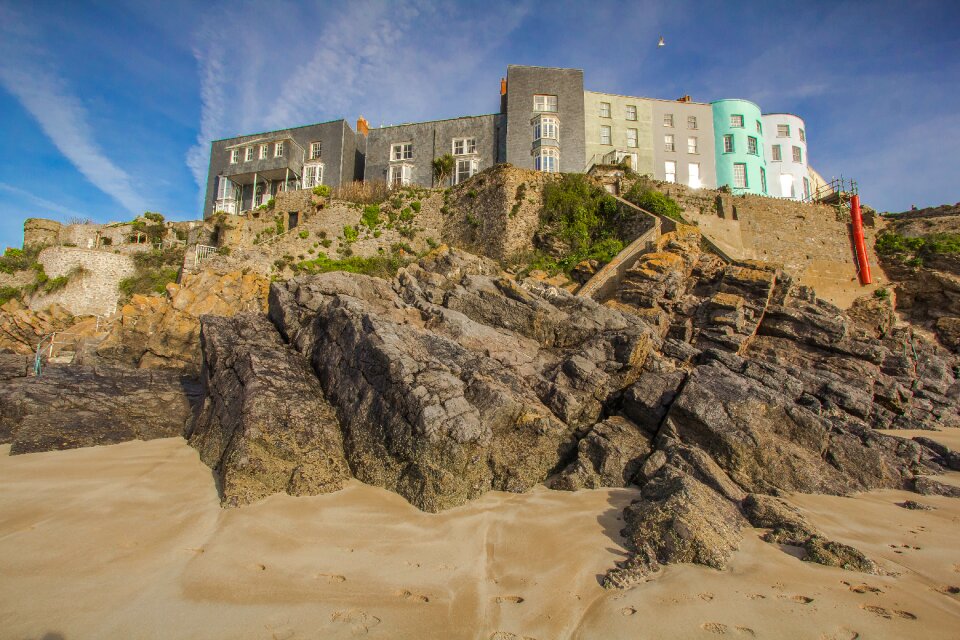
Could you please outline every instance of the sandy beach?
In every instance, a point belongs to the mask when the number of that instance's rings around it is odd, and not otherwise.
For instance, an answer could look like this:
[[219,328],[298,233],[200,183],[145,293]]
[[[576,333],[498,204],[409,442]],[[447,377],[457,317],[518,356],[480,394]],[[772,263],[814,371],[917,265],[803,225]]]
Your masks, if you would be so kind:
[[[569,493],[538,488],[526,495],[491,493],[468,505],[439,514],[421,513],[395,494],[355,482],[336,494],[305,498],[277,495],[243,509],[221,510],[210,470],[181,438],[9,457],[7,445],[0,452],[0,638],[70,640],[90,638],[305,639],[346,638],[677,638],[957,638],[960,633],[960,500],[884,490],[849,498],[803,495],[790,497],[827,535],[861,549],[891,574],[874,576],[801,562],[794,551],[761,542],[761,530],[748,530],[727,572],[689,565],[667,567],[653,580],[627,591],[605,591],[597,578],[625,555],[619,536],[621,509],[637,495],[634,490],[598,490]],[[911,511],[896,505],[909,498],[936,507],[931,511]],[[959,449],[958,433],[925,433]],[[960,473],[946,479],[960,483]]]

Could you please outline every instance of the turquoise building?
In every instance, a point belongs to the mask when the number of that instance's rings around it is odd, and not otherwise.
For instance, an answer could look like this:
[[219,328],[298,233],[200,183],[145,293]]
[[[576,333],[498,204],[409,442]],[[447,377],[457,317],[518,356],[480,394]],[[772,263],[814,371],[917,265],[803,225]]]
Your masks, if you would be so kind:
[[769,193],[764,154],[764,134],[760,108],[755,103],[740,99],[725,99],[711,103],[712,109],[715,140],[716,168],[718,186],[728,185],[733,193],[765,195]]

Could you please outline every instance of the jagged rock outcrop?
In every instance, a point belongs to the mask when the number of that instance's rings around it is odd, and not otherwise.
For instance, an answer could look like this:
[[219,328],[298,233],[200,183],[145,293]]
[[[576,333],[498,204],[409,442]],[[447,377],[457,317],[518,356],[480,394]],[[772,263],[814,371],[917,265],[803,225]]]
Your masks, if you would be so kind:
[[193,409],[200,399],[200,388],[194,381],[171,372],[150,371],[97,367],[48,365],[38,379],[32,376],[7,379],[0,384],[0,442],[12,442],[11,454],[16,454],[110,444],[139,439],[144,440],[181,435],[193,416]]
[[182,285],[169,284],[167,288],[168,297],[134,295],[121,309],[119,319],[114,322],[110,332],[96,350],[96,355],[101,361],[127,367],[176,369],[192,375],[198,375],[201,363],[200,340],[200,316],[206,314],[229,316],[239,312],[264,311],[269,281],[261,275],[238,271],[223,273],[206,270],[194,275],[185,274]]
[[261,314],[243,313],[231,317],[203,316],[201,337],[204,355],[203,384],[206,391],[202,409],[188,436],[191,444],[199,450],[201,459],[217,472],[224,506],[236,506],[249,503],[273,493],[284,492],[294,495],[310,495],[339,490],[350,476],[337,419],[306,359],[283,343],[273,325]]
[[5,350],[23,354],[31,354],[36,351],[39,341],[45,336],[53,332],[66,330],[79,320],[58,304],[54,304],[42,311],[32,311],[18,300],[13,299],[0,306],[0,351]]
[[610,398],[634,381],[647,354],[655,347],[655,337],[641,320],[530,279],[521,286],[506,277],[488,260],[443,248],[401,272],[394,283],[341,272],[301,278],[271,286],[270,315],[285,337],[302,353],[308,356],[341,423],[347,460],[358,479],[395,490],[423,510],[435,511],[459,505],[489,490],[525,491],[564,465],[576,446],[575,432],[598,422]]

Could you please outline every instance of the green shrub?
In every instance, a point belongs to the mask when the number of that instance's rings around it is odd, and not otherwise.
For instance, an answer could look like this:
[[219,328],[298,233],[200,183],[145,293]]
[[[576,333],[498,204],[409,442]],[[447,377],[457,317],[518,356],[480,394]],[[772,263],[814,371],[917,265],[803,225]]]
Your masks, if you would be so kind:
[[474,227],[479,227],[481,223],[480,219],[476,217],[471,213],[467,212],[466,219],[467,223]]
[[400,211],[399,218],[401,221],[406,222],[412,221],[414,218],[414,213],[410,207],[405,207]]
[[4,286],[0,288],[0,305],[6,304],[10,299],[20,299],[23,294],[22,290],[18,287]]
[[907,266],[918,267],[923,265],[925,259],[941,255],[953,255],[960,254],[960,234],[939,233],[920,237],[914,237],[904,236],[892,231],[884,231],[877,238],[874,246],[877,253],[884,256],[895,257],[903,261]]
[[325,248],[329,248],[332,244],[332,240],[328,238],[323,238],[320,244]]
[[427,245],[431,250],[436,249],[439,245],[436,240],[435,240],[431,237],[426,237],[425,241]]
[[343,226],[343,236],[346,243],[349,244],[355,242],[358,238],[358,230],[354,227],[350,225]]
[[684,222],[680,207],[672,198],[637,181],[625,195],[624,198],[641,208],[653,213],[667,217],[680,222]]
[[120,281],[119,285],[119,289],[124,295],[128,297],[134,294],[141,294],[146,295],[152,293],[164,294],[166,290],[165,288],[168,283],[176,282],[179,269],[170,267],[157,270],[144,271],[133,276]]
[[380,214],[380,207],[376,204],[372,204],[364,207],[361,219],[361,224],[366,226],[371,230],[381,223]]
[[312,193],[319,197],[329,197],[331,191],[329,186],[325,185],[318,185],[313,188]]
[[29,246],[25,249],[8,248],[0,258],[0,271],[10,274],[20,271],[30,269],[35,262],[38,255],[43,247],[39,246]]
[[222,246],[217,250],[217,254],[227,256],[229,256],[231,252],[231,248],[228,246]]
[[165,219],[163,215],[159,213],[149,211],[144,213],[142,217],[147,219],[156,223],[163,223]]
[[422,205],[420,201],[414,201],[412,202],[411,202],[410,206],[413,210],[415,213],[419,213],[421,210]]
[[466,195],[470,198],[473,199],[477,197],[479,193],[474,189],[472,189],[468,191]]
[[292,266],[294,272],[313,274],[334,271],[343,271],[387,278],[392,277],[405,262],[396,256],[385,257],[380,255],[367,258],[351,256],[343,259],[330,259],[326,254],[319,252],[316,257],[310,260],[302,261]]
[[375,238],[379,238],[382,234],[381,230],[378,229],[373,232],[373,237]]
[[307,239],[309,236],[309,231],[305,229],[298,233],[298,237],[301,239]]
[[874,296],[878,299],[884,300],[890,297],[889,290],[883,287],[880,287],[874,291]]
[[275,233],[278,235],[283,234],[285,230],[284,220],[282,215],[277,215],[274,220],[275,222]]

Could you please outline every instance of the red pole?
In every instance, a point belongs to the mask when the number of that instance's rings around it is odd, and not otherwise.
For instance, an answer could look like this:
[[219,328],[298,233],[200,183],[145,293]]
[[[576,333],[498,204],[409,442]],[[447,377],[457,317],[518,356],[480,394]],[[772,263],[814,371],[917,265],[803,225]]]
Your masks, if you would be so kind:
[[859,278],[862,285],[870,284],[872,280],[865,243],[860,204],[859,195],[853,195],[851,199],[851,220],[857,261],[859,268]]

